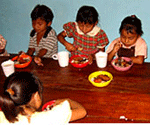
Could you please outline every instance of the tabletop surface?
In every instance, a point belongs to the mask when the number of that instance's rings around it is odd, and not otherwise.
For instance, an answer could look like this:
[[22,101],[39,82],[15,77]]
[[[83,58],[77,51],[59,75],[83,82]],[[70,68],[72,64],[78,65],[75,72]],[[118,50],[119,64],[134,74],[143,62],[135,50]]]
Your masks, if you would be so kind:
[[[109,62],[105,68],[98,68],[94,60],[93,64],[80,69],[74,67],[70,64],[66,67],[60,67],[57,61],[49,58],[44,58],[43,61],[44,66],[38,66],[32,61],[28,67],[20,69],[15,68],[15,71],[24,71],[31,72],[38,76],[42,82],[44,87],[43,95],[44,103],[54,99],[65,98],[69,98],[78,102],[82,104],[86,108],[87,112],[87,116],[80,120],[74,121],[74,123],[141,123],[150,122],[150,94],[149,96],[150,90],[150,79],[149,81],[150,75],[149,76],[150,68],[150,63],[145,63],[141,65],[135,64],[132,66],[130,70],[123,72],[115,70]],[[113,75],[113,79],[108,86],[104,87],[96,87],[91,84],[88,79],[88,76],[95,71],[107,71]],[[1,67],[0,70],[0,89],[1,89],[6,78]],[[11,55],[11,57],[0,57],[0,63],[13,57],[15,55]],[[120,119],[121,115],[125,117],[125,119]]]

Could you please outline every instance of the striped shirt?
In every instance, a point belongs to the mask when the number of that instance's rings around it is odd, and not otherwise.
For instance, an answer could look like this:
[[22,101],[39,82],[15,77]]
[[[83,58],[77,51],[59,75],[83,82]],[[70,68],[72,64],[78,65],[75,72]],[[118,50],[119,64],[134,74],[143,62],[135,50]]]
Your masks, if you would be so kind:
[[68,37],[70,37],[74,39],[73,45],[77,48],[77,51],[73,52],[72,51],[72,55],[76,55],[80,54],[87,55],[96,53],[99,49],[99,48],[103,48],[109,43],[106,33],[101,29],[97,26],[94,27],[93,30],[86,34],[82,33],[82,32],[79,28],[76,22],[71,22],[64,24],[64,26],[63,27]]
[[50,29],[47,30],[45,34],[40,41],[38,45],[37,44],[37,40],[36,42],[37,38],[37,34],[33,29],[30,35],[29,49],[30,48],[35,48],[35,55],[37,55],[41,49],[46,49],[47,51],[47,52],[43,57],[47,58],[51,58],[54,53],[55,55],[58,51],[58,43],[56,33],[50,26]]

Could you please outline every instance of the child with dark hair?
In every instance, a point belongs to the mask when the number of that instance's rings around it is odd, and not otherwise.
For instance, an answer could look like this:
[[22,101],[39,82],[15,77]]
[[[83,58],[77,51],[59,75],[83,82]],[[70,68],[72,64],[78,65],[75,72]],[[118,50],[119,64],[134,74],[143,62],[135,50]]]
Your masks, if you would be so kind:
[[125,18],[121,23],[120,30],[119,28],[120,37],[114,40],[109,46],[106,51],[108,54],[108,61],[111,61],[115,56],[118,57],[130,57],[133,62],[134,63],[141,64],[143,63],[145,58],[147,58],[147,45],[144,39],[142,38],[141,37],[143,33],[142,29],[142,25],[140,19],[139,19],[134,15],[133,15]]
[[39,65],[43,65],[41,59],[42,57],[51,58],[52,55],[57,53],[58,49],[58,45],[56,33],[52,27],[51,28],[52,21],[54,17],[54,16],[51,9],[44,5],[37,5],[33,10],[31,13],[32,24],[33,30],[31,32],[30,36],[30,40],[29,47],[27,53],[29,55],[33,55],[35,51],[35,56],[34,61]]
[[[57,37],[60,42],[65,46],[67,50],[71,52],[72,55],[79,55],[79,54],[83,55],[87,55],[89,57],[89,61],[91,65],[95,53],[101,50],[101,51],[105,51],[105,47],[109,42],[106,34],[101,28],[97,26],[98,22],[98,13],[94,7],[90,6],[82,6],[78,11],[76,18],[76,22],[71,22],[64,24],[63,29],[64,27],[64,31],[61,32]],[[73,38],[74,40],[73,44],[70,43],[66,41],[65,37]]]
[[43,88],[42,84],[38,78],[34,74],[27,72],[16,72],[9,76],[5,81],[4,86],[4,90],[3,94],[0,95],[0,106],[2,111],[0,111],[0,124],[4,124],[13,123],[18,125],[25,124],[43,124],[47,125],[54,124],[59,124],[59,125],[83,118],[86,114],[86,111],[83,106],[78,103],[77,102],[70,99],[58,99],[53,101],[53,107],[51,110],[43,111],[39,111],[40,106],[41,108],[42,100],[42,94]]

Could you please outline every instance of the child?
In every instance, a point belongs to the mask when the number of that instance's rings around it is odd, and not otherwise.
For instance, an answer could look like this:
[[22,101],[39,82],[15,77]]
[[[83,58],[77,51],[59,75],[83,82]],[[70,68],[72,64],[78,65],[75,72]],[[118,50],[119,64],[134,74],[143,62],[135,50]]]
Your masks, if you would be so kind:
[[27,53],[29,55],[33,55],[35,51],[36,55],[34,61],[39,65],[43,65],[41,60],[41,56],[42,57],[50,58],[52,55],[57,53],[58,47],[57,38],[56,34],[54,30],[51,26],[53,18],[54,17],[52,12],[51,9],[44,5],[37,5],[33,10],[31,13],[32,23],[33,30],[31,32],[30,36],[30,40],[29,47]]
[[[72,55],[76,55],[80,54],[84,55],[88,55],[90,64],[92,64],[92,61],[95,53],[101,50],[103,51],[105,50],[105,46],[109,43],[107,36],[103,30],[99,27],[97,26],[98,22],[98,14],[95,8],[91,6],[82,6],[78,11],[76,19],[76,22],[71,22],[64,24],[63,29],[64,27],[64,31],[61,32],[57,37],[60,42],[65,46],[67,50],[71,52]],[[70,43],[65,40],[65,37],[73,38],[74,40],[73,44]]]
[[[57,123],[61,121],[71,121],[76,120],[82,118],[86,115],[86,112],[83,106],[76,102],[72,100],[68,99],[69,104],[62,107],[66,109],[61,108],[63,102],[63,104],[68,103],[63,101],[67,99],[55,100],[54,106],[55,105],[52,109],[47,111],[37,112],[37,111],[40,107],[42,103],[42,84],[38,78],[34,75],[30,73],[26,72],[16,72],[9,76],[6,80],[4,84],[4,92],[0,97],[0,106],[2,111],[0,111],[0,124],[5,123],[16,123],[25,124],[32,123],[30,124],[41,123],[47,124],[49,125],[53,123],[53,122]],[[63,116],[59,117],[63,112]],[[69,105],[70,102],[70,107]]]
[[10,54],[8,54],[6,49],[5,48],[7,42],[0,33],[0,56],[10,56]]
[[142,29],[142,25],[140,19],[139,19],[134,15],[133,15],[125,18],[122,22],[119,30],[120,34],[120,37],[114,40],[109,46],[106,51],[108,54],[108,61],[110,61],[112,60],[114,56],[119,57],[127,57],[131,58],[132,62],[137,64],[141,64],[143,63],[145,58],[147,58],[147,46],[145,41],[141,37],[143,33]]

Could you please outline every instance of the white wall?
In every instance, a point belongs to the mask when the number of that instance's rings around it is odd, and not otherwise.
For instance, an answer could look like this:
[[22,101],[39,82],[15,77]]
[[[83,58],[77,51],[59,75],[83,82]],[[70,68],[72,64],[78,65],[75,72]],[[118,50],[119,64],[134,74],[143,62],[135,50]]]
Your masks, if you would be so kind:
[[[2,34],[8,42],[6,48],[7,49],[9,53],[18,53],[20,50],[27,51],[29,40],[29,34],[32,28],[30,14],[33,8],[38,4],[44,4],[51,8],[54,14],[54,18],[52,26],[56,31],[58,33],[62,31],[62,27],[64,23],[71,21],[75,21],[76,15],[79,8],[83,5],[87,5],[94,6],[97,10],[100,16],[99,20],[100,20],[98,25],[107,33],[110,42],[114,39],[119,36],[119,29],[121,21],[127,16],[135,14],[136,15],[141,19],[144,33],[143,37],[146,41],[149,48],[150,44],[149,42],[150,40],[149,34],[150,32],[150,17],[149,19],[150,13],[150,1],[148,0],[1,0],[0,3],[0,34]],[[65,47],[60,44],[59,45],[59,51],[64,50],[65,50]],[[146,62],[150,62],[150,61],[149,57],[146,61]],[[72,42],[72,39],[67,39],[71,42]],[[149,49],[148,52],[149,54]]]

